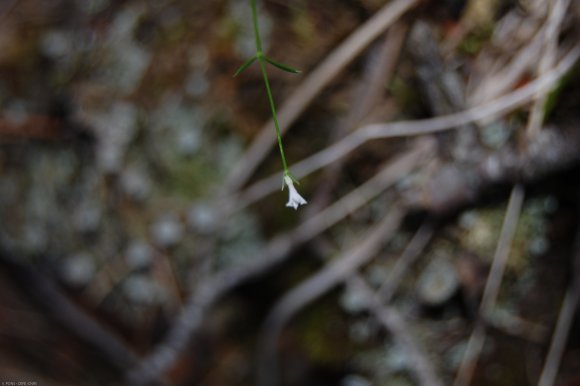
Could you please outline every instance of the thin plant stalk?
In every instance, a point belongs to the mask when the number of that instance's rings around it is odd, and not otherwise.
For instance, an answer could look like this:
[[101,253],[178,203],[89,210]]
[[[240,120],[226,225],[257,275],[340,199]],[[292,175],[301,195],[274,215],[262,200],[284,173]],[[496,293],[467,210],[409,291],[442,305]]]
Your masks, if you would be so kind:
[[284,171],[284,175],[290,175],[289,170],[287,164],[283,147],[281,135],[274,101],[270,86],[269,81],[266,70],[263,60],[259,59],[259,63],[261,71],[263,76],[267,94],[271,110],[277,138],[278,145],[283,166]]
[[259,63],[260,68],[264,81],[275,127],[277,139],[285,176],[290,174],[289,171],[283,148],[282,140],[274,101],[267,73],[264,62],[266,61],[263,52],[262,44],[258,20],[257,11],[256,0],[250,0],[252,12],[252,18],[257,50],[256,57]]
[[308,203],[298,193],[293,185],[296,180],[291,174],[287,163],[283,147],[281,132],[278,119],[275,105],[266,68],[266,62],[284,71],[290,72],[296,74],[301,72],[289,66],[276,61],[264,55],[258,20],[256,0],[250,0],[252,15],[252,20],[255,37],[256,47],[256,54],[241,65],[234,75],[235,77],[245,70],[256,61],[258,61],[263,78],[275,128],[276,135],[280,154],[283,168],[283,182],[282,189],[286,186],[288,187],[290,196],[286,205],[295,209],[299,206]]

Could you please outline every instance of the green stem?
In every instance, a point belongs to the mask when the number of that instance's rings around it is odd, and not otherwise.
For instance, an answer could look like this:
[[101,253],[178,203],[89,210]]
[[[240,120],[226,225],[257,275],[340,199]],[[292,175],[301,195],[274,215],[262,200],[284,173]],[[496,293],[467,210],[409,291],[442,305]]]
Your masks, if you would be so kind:
[[262,45],[260,35],[259,27],[258,23],[257,14],[256,0],[250,0],[251,4],[253,20],[254,31],[255,33],[256,45],[258,53],[262,53]]
[[274,102],[267,75],[264,63],[264,60],[260,56],[259,61],[260,67],[263,75],[267,93],[272,113],[273,120],[276,132],[277,139],[281,157],[284,170],[284,174],[288,174],[288,168],[283,148],[281,135]]
[[256,0],[250,0],[252,9],[253,23],[256,40],[257,53],[256,57],[258,60],[263,77],[271,110],[277,138],[278,145],[281,157],[285,175],[289,175],[289,171],[283,148],[281,133],[279,125],[274,101],[264,62],[265,60],[262,50],[262,46],[259,29],[258,21],[257,17]]

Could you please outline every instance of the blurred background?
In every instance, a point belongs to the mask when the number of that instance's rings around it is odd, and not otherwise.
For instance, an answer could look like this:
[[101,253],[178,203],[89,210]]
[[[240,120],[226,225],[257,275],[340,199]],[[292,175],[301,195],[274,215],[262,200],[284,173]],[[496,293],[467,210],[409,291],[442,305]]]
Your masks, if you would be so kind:
[[187,1],[183,0],[0,0],[0,381],[32,385],[338,385],[342,386],[473,385],[580,385],[580,323],[574,318],[579,288],[580,133],[579,2],[563,0],[266,0],[258,1],[260,26],[267,55],[302,70],[299,76],[268,67],[272,90],[280,112],[286,155],[308,205],[295,210],[285,207],[288,191],[279,192],[283,177],[262,76],[256,64],[234,79],[234,71],[256,52],[248,0]]

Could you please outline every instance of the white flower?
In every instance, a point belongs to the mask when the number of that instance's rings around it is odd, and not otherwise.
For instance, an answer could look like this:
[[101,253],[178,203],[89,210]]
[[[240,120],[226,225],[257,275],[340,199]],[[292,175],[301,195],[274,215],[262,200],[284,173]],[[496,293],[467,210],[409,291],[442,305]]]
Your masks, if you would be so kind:
[[293,184],[293,181],[291,177],[285,174],[284,179],[284,183],[288,186],[289,194],[289,199],[286,205],[288,207],[293,207],[296,211],[299,205],[304,205],[308,202],[298,193]]

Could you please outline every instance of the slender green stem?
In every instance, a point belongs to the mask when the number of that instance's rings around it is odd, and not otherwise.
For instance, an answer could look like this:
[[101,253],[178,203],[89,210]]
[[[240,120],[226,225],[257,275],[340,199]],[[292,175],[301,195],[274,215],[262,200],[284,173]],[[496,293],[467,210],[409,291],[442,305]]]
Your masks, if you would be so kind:
[[284,175],[288,175],[289,171],[283,148],[281,133],[279,125],[274,101],[264,62],[266,61],[262,51],[262,47],[257,16],[256,0],[250,0],[252,9],[253,23],[255,33],[257,53],[256,57],[258,60],[263,77],[271,110],[277,138],[278,145],[284,170]]
[[251,4],[253,21],[254,31],[255,33],[256,45],[258,53],[262,53],[262,45],[261,41],[259,28],[257,16],[257,11],[256,0],[250,0]]
[[277,139],[281,157],[284,170],[284,174],[288,174],[289,172],[283,148],[281,135],[274,102],[267,74],[264,63],[261,57],[259,61],[260,68],[263,75],[267,93],[272,113],[273,120],[276,132]]

